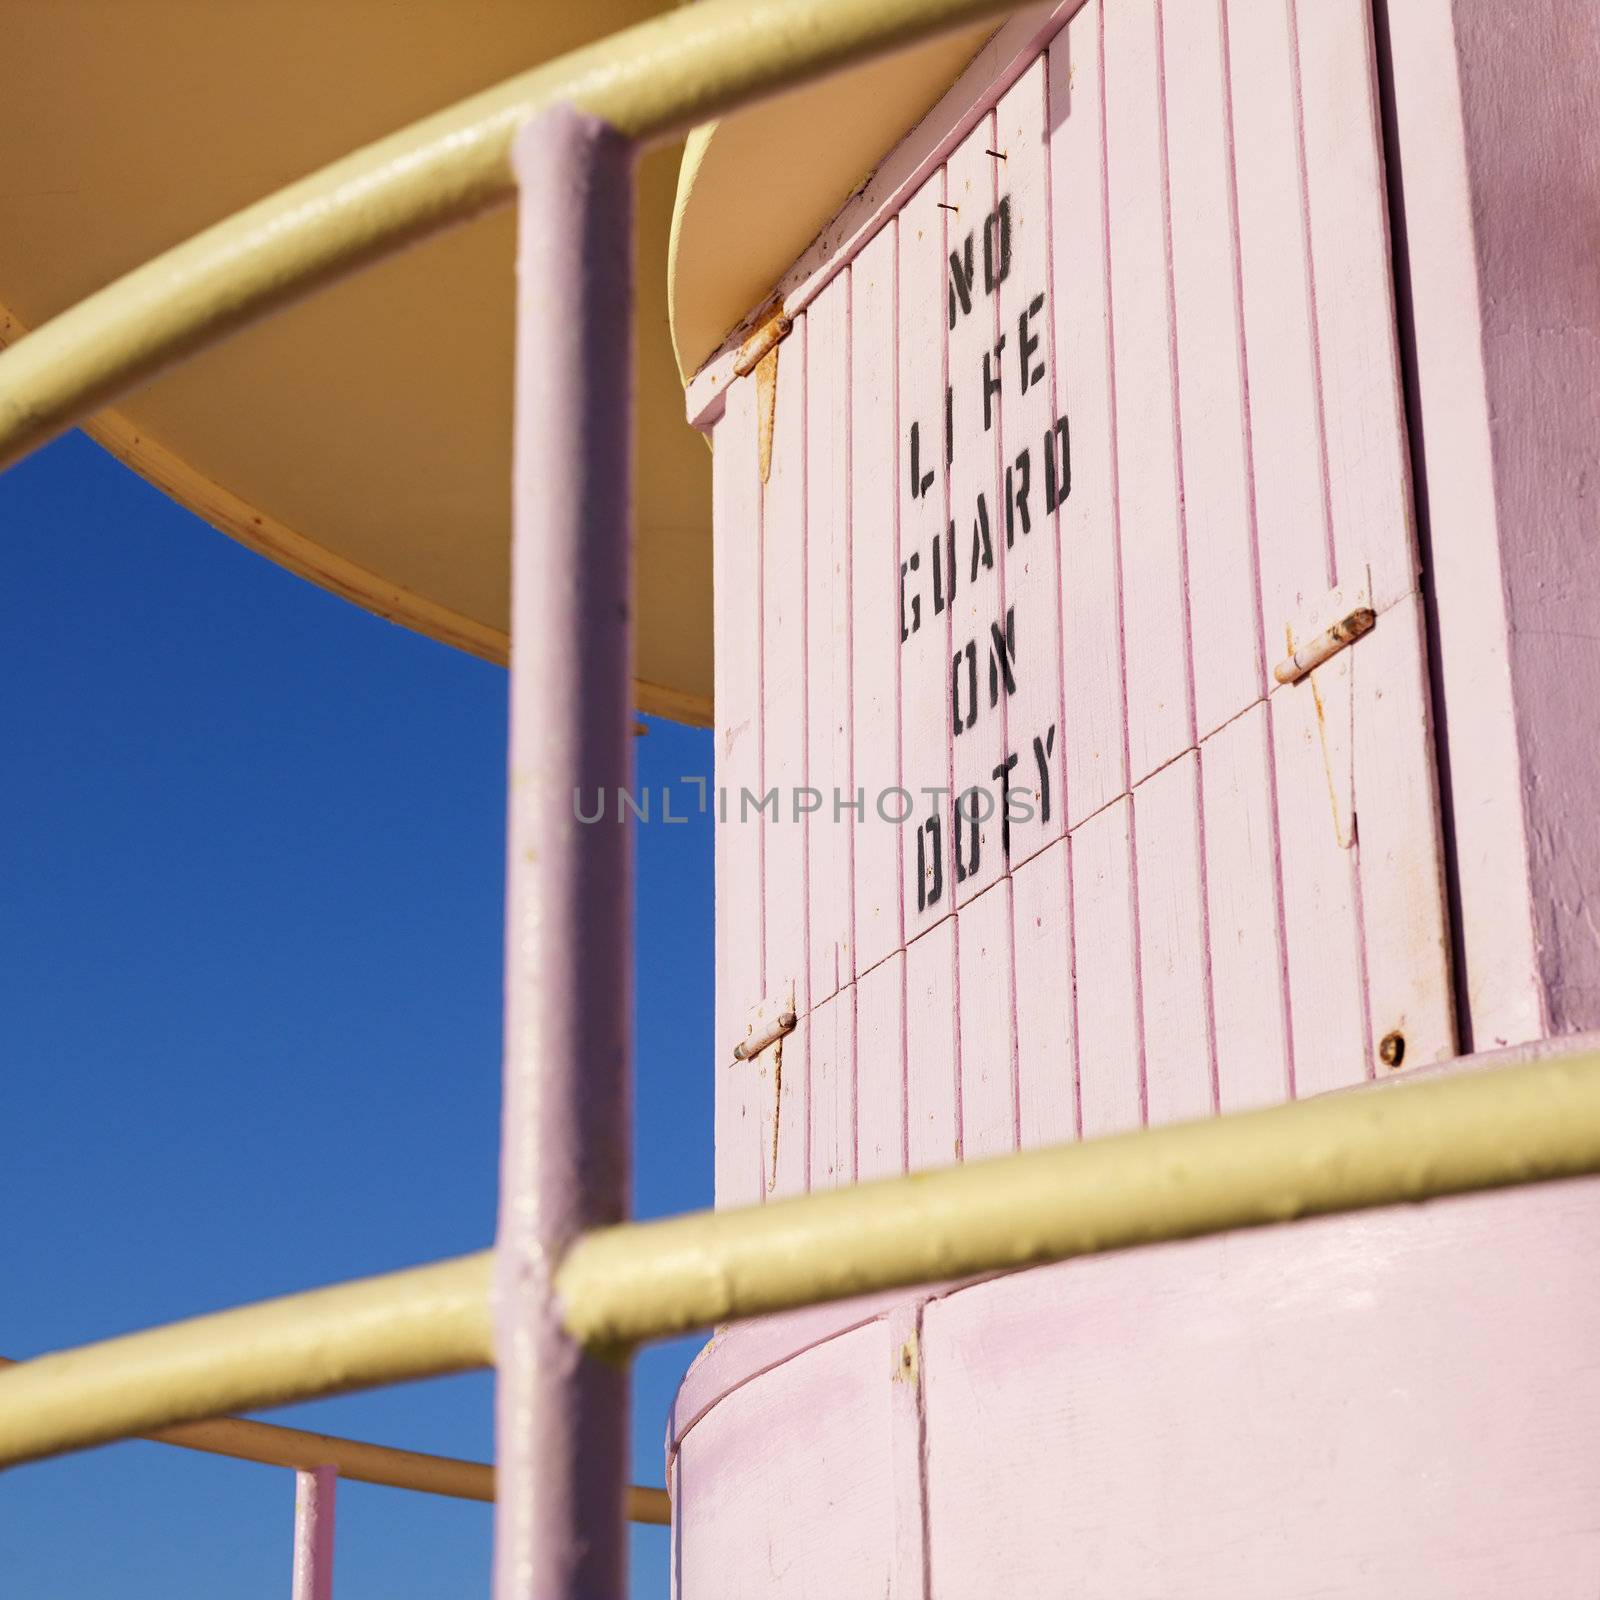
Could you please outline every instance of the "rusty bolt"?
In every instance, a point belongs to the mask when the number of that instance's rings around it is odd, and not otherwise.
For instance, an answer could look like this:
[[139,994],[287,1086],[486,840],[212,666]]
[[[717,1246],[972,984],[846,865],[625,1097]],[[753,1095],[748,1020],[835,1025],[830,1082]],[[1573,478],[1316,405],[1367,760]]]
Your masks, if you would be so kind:
[[1379,1044],[1378,1053],[1383,1063],[1391,1069],[1401,1067],[1404,1058],[1406,1043],[1403,1033],[1396,1030],[1385,1035]]

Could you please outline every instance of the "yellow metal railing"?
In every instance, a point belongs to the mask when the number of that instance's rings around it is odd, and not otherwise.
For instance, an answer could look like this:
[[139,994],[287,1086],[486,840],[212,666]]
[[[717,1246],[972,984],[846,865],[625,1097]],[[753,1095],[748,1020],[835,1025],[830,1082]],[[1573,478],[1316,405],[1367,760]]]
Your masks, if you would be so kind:
[[[611,1227],[579,1239],[557,1272],[569,1332],[589,1349],[621,1348],[732,1320],[881,1290],[1054,1262],[1126,1247],[1600,1171],[1600,1057],[1593,1054],[1386,1087],[1030,1152],[742,1209]],[[31,1460],[222,1413],[490,1365],[490,1253],[275,1300],[39,1358],[0,1374],[0,1466]]]
[[[497,1494],[493,1464],[391,1447],[345,1437],[228,1416],[175,1425],[137,1436],[143,1439],[212,1455],[303,1471],[331,1466],[341,1479],[478,1502],[493,1502]],[[670,1522],[670,1503],[665,1490],[635,1485],[628,1491],[628,1510],[631,1521],[665,1526]],[[9,1358],[0,1357],[0,1369],[19,1365]]]
[[246,1306],[36,1358],[0,1372],[0,1465],[11,1464],[224,1414],[423,1377],[482,1368],[491,1364],[489,1258],[485,1253]]

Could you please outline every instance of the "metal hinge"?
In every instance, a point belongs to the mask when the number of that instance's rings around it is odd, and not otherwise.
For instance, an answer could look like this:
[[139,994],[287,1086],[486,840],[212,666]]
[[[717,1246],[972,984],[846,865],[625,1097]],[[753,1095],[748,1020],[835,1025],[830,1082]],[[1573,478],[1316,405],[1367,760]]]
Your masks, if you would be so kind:
[[796,1029],[798,1015],[792,1010],[787,1010],[779,1015],[770,1026],[735,1045],[733,1055],[736,1060],[746,1060],[751,1059],[768,1047]]
[[1370,606],[1361,606],[1353,610],[1297,649],[1274,667],[1273,676],[1277,683],[1287,685],[1297,682],[1337,653],[1370,631],[1375,626],[1376,614]]
[[773,314],[769,315],[741,347],[733,369],[736,376],[743,377],[755,370],[762,360],[793,331],[793,319],[782,310],[780,305]]

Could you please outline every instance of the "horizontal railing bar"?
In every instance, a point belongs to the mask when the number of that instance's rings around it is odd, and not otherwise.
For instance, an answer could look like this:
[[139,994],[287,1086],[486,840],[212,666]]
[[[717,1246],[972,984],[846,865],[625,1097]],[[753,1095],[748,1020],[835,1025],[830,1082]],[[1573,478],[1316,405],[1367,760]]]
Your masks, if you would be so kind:
[[[473,1501],[492,1502],[495,1497],[495,1470],[492,1464],[405,1449],[231,1416],[182,1424],[137,1436],[144,1440],[266,1465],[302,1470],[332,1465],[341,1479]],[[633,1484],[628,1491],[628,1515],[634,1523],[670,1525],[670,1499],[665,1489]],[[0,1355],[0,1368],[22,1364]]]
[[489,1295],[490,1253],[482,1253],[250,1305],[31,1359],[0,1373],[0,1467],[225,1414],[492,1365]]
[[[558,1268],[557,1285],[568,1330],[589,1349],[620,1349],[716,1324],[873,1292],[1053,1262],[1133,1246],[1600,1172],[1600,1053],[1584,1052],[1558,1061],[1492,1068],[1029,1152],[745,1208],[600,1229],[579,1240]],[[177,1422],[489,1365],[489,1252],[278,1300],[37,1358],[0,1373],[0,1466],[155,1431]]]
[[0,356],[0,468],[11,463],[166,365],[344,272],[510,198],[514,189],[508,150],[518,127],[557,103],[571,103],[643,141],[672,136],[754,100],[852,63],[1014,9],[1013,0],[701,0],[544,64],[376,142],[279,191],[141,266],[40,327]]
[[1555,1062],[1480,1070],[1020,1154],[736,1210],[605,1228],[580,1239],[559,1268],[557,1285],[568,1330],[589,1348],[624,1347],[720,1323],[872,1292],[1052,1262],[1132,1246],[1600,1171],[1600,1055],[1589,1053]]

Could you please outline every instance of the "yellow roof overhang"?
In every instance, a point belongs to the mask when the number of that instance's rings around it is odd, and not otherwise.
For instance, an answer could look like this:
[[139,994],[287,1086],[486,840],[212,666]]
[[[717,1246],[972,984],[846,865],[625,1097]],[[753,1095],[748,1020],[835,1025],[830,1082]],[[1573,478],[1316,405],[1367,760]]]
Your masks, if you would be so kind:
[[[468,10],[431,0],[403,7],[367,0],[318,7],[305,0],[244,0],[212,7],[186,1],[0,0],[7,44],[7,91],[0,104],[0,344],[10,343],[171,245],[398,126],[670,7],[669,0],[598,0],[586,7],[500,0]],[[444,641],[495,659],[506,654],[513,220],[505,211],[372,266],[142,384],[91,421],[89,430],[164,490],[252,548],[373,610]],[[677,149],[652,150],[640,169],[637,331],[637,703],[689,721],[709,721],[712,673],[708,459],[687,428],[668,316],[667,240],[671,232],[678,352],[689,369],[758,301],[901,134],[937,99],[989,29],[978,26],[738,114],[698,137],[673,219]]]
[[[0,6],[7,56],[0,128],[0,344],[12,341],[169,246],[355,148],[527,68],[672,7],[671,0],[506,1],[468,6],[433,0],[400,6],[384,0],[230,0],[227,5],[175,0],[13,0]],[[500,660],[506,653],[514,216],[505,209],[373,266],[210,348],[119,400],[90,430],[163,490],[245,544],[366,607],[456,646]],[[680,148],[650,152],[640,169],[637,296],[638,704],[692,722],[709,721],[711,700],[710,479],[708,454],[687,426],[666,316],[666,250]]]

